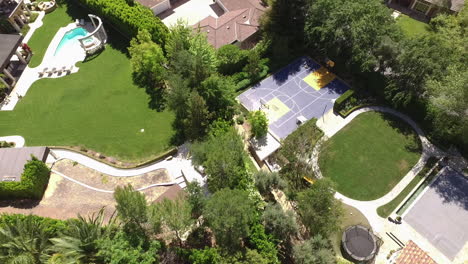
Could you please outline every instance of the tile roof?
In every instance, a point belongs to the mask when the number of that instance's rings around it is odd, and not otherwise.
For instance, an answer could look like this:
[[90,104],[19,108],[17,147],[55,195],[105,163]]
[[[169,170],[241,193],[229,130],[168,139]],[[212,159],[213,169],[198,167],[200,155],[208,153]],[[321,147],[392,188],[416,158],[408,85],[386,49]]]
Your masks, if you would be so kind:
[[264,11],[264,7],[258,7],[251,3],[258,2],[254,0],[239,0],[227,1],[223,0],[223,4],[230,3],[231,7],[235,8],[240,7],[245,7],[239,9],[227,12],[218,18],[216,18],[209,16],[197,23],[193,27],[207,34],[208,42],[216,48],[218,48],[224,45],[233,43],[237,41],[242,42],[254,34],[259,30],[260,18]]
[[397,259],[396,260],[395,264],[437,264],[430,256],[412,241],[410,240],[400,253]]

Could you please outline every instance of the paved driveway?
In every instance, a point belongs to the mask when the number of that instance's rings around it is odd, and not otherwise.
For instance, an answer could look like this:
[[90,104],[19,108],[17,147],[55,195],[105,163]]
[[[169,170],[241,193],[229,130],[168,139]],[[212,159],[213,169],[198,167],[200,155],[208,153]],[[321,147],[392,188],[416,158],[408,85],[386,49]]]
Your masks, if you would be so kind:
[[201,20],[210,15],[217,18],[222,14],[222,9],[216,4],[211,0],[180,0],[172,4],[172,8],[158,15],[166,26],[170,26],[176,23],[179,18],[187,22],[188,25],[193,25],[197,23]]

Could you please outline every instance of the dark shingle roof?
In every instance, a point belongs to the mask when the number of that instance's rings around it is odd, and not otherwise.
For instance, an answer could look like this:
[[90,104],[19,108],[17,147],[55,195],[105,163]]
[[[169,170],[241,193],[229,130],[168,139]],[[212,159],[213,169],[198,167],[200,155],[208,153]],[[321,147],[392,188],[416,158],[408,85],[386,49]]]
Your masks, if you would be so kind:
[[9,62],[11,57],[15,52],[19,45],[23,39],[23,36],[22,36],[18,34],[0,34],[0,72]]
[[31,160],[31,155],[35,156],[38,159],[45,162],[49,153],[49,149],[46,147],[26,147],[22,148],[0,148],[0,181],[20,181],[23,172],[24,166],[27,162],[27,161]]

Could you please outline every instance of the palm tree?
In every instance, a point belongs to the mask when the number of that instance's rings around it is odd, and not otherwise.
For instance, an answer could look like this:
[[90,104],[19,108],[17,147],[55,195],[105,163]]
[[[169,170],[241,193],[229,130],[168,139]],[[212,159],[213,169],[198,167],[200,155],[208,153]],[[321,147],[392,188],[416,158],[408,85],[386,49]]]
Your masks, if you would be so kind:
[[[96,240],[104,237],[109,228],[103,228],[104,216],[104,207],[98,213],[94,214],[87,218],[83,218],[80,214],[78,218],[70,221],[66,232],[58,238],[52,238],[51,240],[54,245],[51,249],[52,252],[59,253],[60,258],[67,259],[67,263],[91,263],[95,261],[97,251]],[[109,222],[109,226],[113,225],[115,219],[112,215]]]
[[4,227],[0,228],[0,262],[10,264],[37,264],[44,263],[50,257],[47,253],[48,249],[51,245],[49,241],[51,235],[45,231],[46,226],[39,220],[30,216],[28,216],[22,219],[16,219],[13,224],[6,224]]

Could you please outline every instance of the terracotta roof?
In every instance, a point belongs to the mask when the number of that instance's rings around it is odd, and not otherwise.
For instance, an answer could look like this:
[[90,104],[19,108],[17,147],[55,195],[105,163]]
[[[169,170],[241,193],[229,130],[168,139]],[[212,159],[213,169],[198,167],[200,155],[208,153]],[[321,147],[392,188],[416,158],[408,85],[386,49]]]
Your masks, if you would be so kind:
[[154,201],[156,202],[160,202],[164,200],[165,199],[173,200],[177,198],[179,195],[184,193],[183,189],[178,185],[176,184],[170,187]]
[[217,0],[217,1],[220,5],[225,7],[228,11],[232,11],[240,9],[251,8],[255,8],[263,10],[265,10],[266,7],[263,5],[261,1],[257,0]]
[[437,264],[428,254],[419,247],[412,241],[410,240],[405,247],[401,252],[398,257],[395,263],[396,264]]
[[144,6],[149,7],[147,8],[152,8],[160,4],[160,3],[168,1],[169,0],[135,0],[139,3]]
[[218,48],[224,45],[233,43],[237,41],[242,42],[254,34],[259,30],[259,23],[260,17],[265,11],[255,8],[246,8],[228,12],[217,18],[209,16],[193,26],[195,29],[199,29],[207,34],[208,42],[216,48]]

